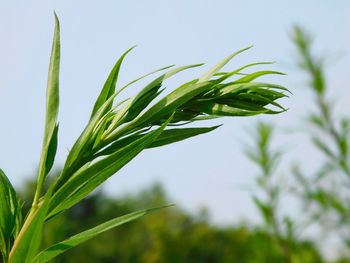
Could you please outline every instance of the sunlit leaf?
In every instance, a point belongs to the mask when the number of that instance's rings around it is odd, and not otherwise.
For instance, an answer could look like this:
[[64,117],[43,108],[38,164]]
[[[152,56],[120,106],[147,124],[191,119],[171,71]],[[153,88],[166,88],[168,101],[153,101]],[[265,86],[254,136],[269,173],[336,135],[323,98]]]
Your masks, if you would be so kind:
[[[91,115],[91,119],[105,102],[115,93],[115,89],[121,65],[125,57],[134,47],[133,47],[124,52],[124,53],[118,60],[114,66],[107,79],[100,94],[97,99],[94,106]],[[107,111],[112,108],[112,104],[112,100],[108,106],[109,107],[105,107],[105,111]]]
[[58,213],[72,206],[81,200],[124,166],[143,150],[145,148],[157,139],[169,122],[170,119],[160,127],[146,135],[122,148],[101,160],[78,172],[60,188],[54,195],[50,204],[50,213],[49,217]]
[[58,18],[55,13],[55,27],[53,43],[49,68],[48,80],[46,98],[46,116],[44,136],[41,157],[40,157],[38,177],[38,184],[34,202],[37,202],[39,197],[40,197],[44,181],[52,166],[56,152],[56,148],[54,144],[58,145],[57,144],[57,120],[59,108],[59,77],[60,55],[60,27]]
[[[165,130],[159,135],[157,139],[146,147],[144,148],[152,148],[162,146],[180,141],[202,134],[212,131],[220,126],[220,125],[212,127],[191,128],[173,129],[169,129]],[[98,156],[102,156],[111,154],[131,143],[136,140],[140,139],[142,137],[148,134],[138,134],[136,135],[132,135],[117,141],[105,149],[98,153]]]
[[233,53],[233,54],[230,55],[223,60],[221,61],[214,67],[210,70],[204,75],[200,78],[199,77],[198,83],[206,82],[207,81],[213,77],[215,73],[216,73],[221,69],[231,60],[237,55],[251,48],[252,46],[245,48]]
[[148,209],[142,210],[118,217],[108,221],[88,230],[82,232],[67,239],[63,241],[53,245],[41,252],[35,257],[32,263],[43,263],[47,262],[57,256],[72,248],[77,246],[101,234],[102,233],[124,224],[137,219],[159,209],[164,208],[163,206],[158,208]]
[[0,168],[0,198],[1,202],[0,211],[0,251],[6,258],[9,252],[11,243],[13,239],[17,234],[21,226],[21,207],[15,191],[13,187],[3,171]]
[[46,193],[45,198],[41,199],[37,206],[33,207],[32,208],[27,217],[26,222],[23,226],[20,233],[16,239],[10,254],[9,261],[12,263],[23,263],[32,262],[32,260],[39,250],[40,244],[42,237],[42,233],[45,220],[48,210],[49,206],[49,202],[51,194],[51,190]]

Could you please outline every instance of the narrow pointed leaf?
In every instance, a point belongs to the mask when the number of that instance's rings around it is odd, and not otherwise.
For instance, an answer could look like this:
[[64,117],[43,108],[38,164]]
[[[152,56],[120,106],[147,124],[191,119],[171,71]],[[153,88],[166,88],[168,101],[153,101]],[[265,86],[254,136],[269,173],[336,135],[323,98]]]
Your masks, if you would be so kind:
[[251,46],[246,48],[245,48],[238,51],[225,58],[225,59],[220,62],[214,67],[210,70],[198,80],[198,84],[199,83],[207,81],[213,77],[215,73],[216,73],[221,69],[233,58],[237,55],[251,48]]
[[269,110],[255,111],[243,110],[243,109],[232,107],[231,106],[214,103],[205,106],[202,110],[204,112],[211,115],[230,116],[251,116],[259,114],[265,113]]
[[127,145],[104,159],[100,160],[83,170],[79,171],[58,190],[53,197],[50,206],[50,213],[49,217],[54,215],[66,209],[67,209],[81,200],[124,166],[150,144],[156,140],[170,121],[170,119],[157,129],[149,133],[145,136]]
[[192,119],[191,122],[202,121],[210,120],[215,119],[222,118],[222,116],[210,115],[207,115],[203,116],[199,116]]
[[141,77],[138,78],[133,80],[124,86],[122,89],[124,89],[141,80],[153,74],[157,73],[166,69],[168,69],[174,66],[175,65],[170,65],[165,67],[152,71],[151,72],[141,76]]
[[[222,125],[210,127],[193,128],[171,129],[165,130],[160,134],[156,140],[145,148],[151,148],[158,147],[173,143],[180,141],[202,134],[212,131],[221,126]],[[116,151],[124,147],[130,143],[148,134],[138,134],[136,135],[132,135],[117,141],[108,147],[97,154],[97,156],[102,156],[111,154]]]
[[164,89],[160,90],[161,84],[158,85],[160,86],[156,86],[153,90],[151,90],[147,93],[131,106],[129,110],[127,115],[125,117],[124,121],[127,122],[132,120],[140,114],[157,96],[159,96]]
[[[131,108],[145,96],[145,95],[153,90],[153,91],[157,92],[161,85],[162,85],[163,81],[173,76],[182,71],[192,68],[202,66],[202,64],[195,64],[193,65],[189,65],[176,68],[171,70],[160,76],[154,80],[145,87],[136,95],[128,101],[128,102],[116,116],[111,125],[109,129],[109,132],[113,131],[119,124],[124,122],[124,117],[128,117],[127,121],[128,120],[133,119],[130,117],[135,117],[135,114],[127,116],[126,115]],[[149,101],[145,103],[141,106],[145,107],[151,102]],[[144,109],[139,108],[136,113],[139,113]]]
[[[81,155],[82,155],[82,151],[84,147],[84,146],[88,145],[92,143],[91,141],[94,130],[105,114],[104,113],[109,106],[110,102],[113,100],[116,95],[115,93],[114,95],[109,98],[100,108],[92,118],[91,118],[86,127],[73,146],[69,153],[64,166],[63,172],[68,170],[80,154]],[[70,176],[70,174],[68,173],[62,173],[57,182],[56,181],[56,186],[55,190],[59,188]]]
[[6,176],[4,172],[0,169],[0,199],[1,203],[0,208],[0,251],[3,255],[7,257],[10,248],[10,244],[11,240],[15,237],[20,227],[21,215],[21,208],[15,191],[9,180]]
[[220,76],[222,76],[218,79],[220,83],[221,82],[233,76],[238,74],[242,74],[241,71],[248,68],[255,66],[262,65],[266,65],[273,64],[273,62],[258,62],[254,63],[248,64],[237,69],[233,71],[229,72],[219,72],[214,75]]
[[182,128],[170,129],[163,131],[163,133],[151,144],[146,148],[152,148],[162,146],[173,143],[181,141],[198,135],[210,132],[221,126],[222,125],[219,125],[211,127],[191,128]]
[[272,71],[267,70],[263,71],[260,71],[249,74],[248,75],[241,78],[234,82],[239,83],[250,82],[262,76],[267,75],[285,75],[285,73],[280,72],[276,71]]
[[210,82],[195,83],[195,85],[191,82],[181,86],[163,98],[154,105],[147,111],[142,115],[138,117],[133,125],[151,124],[158,121],[159,119],[166,118],[174,111],[180,106],[187,102],[195,96],[208,90],[212,85]]
[[[118,60],[114,66],[108,77],[100,94],[96,101],[91,114],[91,119],[105,102],[115,93],[115,89],[121,65],[125,57],[134,47],[131,47],[133,48],[128,49]],[[110,104],[105,110],[108,111],[112,106],[112,100]]]
[[46,168],[46,172],[44,173],[48,174],[52,167],[53,166],[56,153],[57,149],[58,139],[58,130],[59,126],[57,124],[52,135],[48,150],[48,152],[45,166]]
[[[260,105],[265,106],[269,104],[281,109],[282,111],[286,110],[285,108],[278,103],[273,100],[277,99],[278,98],[273,98],[265,97],[261,95],[249,93],[250,94],[240,94],[237,96],[239,99],[243,99],[248,100],[249,98],[250,103],[256,104],[257,106]],[[281,97],[283,97],[282,95]]]
[[[38,187],[35,199],[37,200],[39,197],[43,183],[49,171],[52,166],[54,159],[55,155],[55,151],[49,152],[51,142],[55,140],[54,136],[57,124],[57,120],[59,107],[59,76],[60,54],[60,27],[58,18],[55,13],[55,26],[53,43],[50,60],[48,80],[46,98],[46,116],[44,136],[41,156],[40,158],[38,180]],[[51,160],[47,161],[49,155]],[[47,168],[47,165],[51,166]]]
[[232,100],[223,100],[218,102],[221,104],[225,104],[229,106],[245,110],[252,111],[262,111],[267,110],[267,109],[255,102],[251,102],[247,101],[231,99]]
[[247,90],[251,90],[255,88],[264,88],[275,89],[279,90],[288,91],[286,88],[280,85],[267,83],[257,82],[250,82],[246,83],[241,83],[230,85],[221,90],[223,96],[225,93],[237,92],[235,93]]
[[156,208],[141,210],[122,216],[112,219],[95,227],[80,233],[69,238],[63,241],[53,245],[38,254],[31,263],[45,263],[68,250],[77,246],[105,232],[119,226],[137,219],[163,207]]
[[313,143],[327,156],[331,159],[334,160],[336,160],[337,157],[333,152],[320,138],[313,136],[312,139]]
[[[121,118],[123,118],[129,109],[137,98],[136,97],[141,95],[143,94],[139,94],[135,96],[126,100],[130,101],[129,102],[127,105],[120,110],[119,110],[114,119],[107,133],[111,131],[117,127],[118,126],[118,122],[120,122]],[[151,75],[169,68],[173,67],[175,65],[172,65],[165,67],[155,70],[140,77],[130,82],[117,91],[118,94],[124,90],[128,87],[137,82]],[[147,86],[139,93],[143,93],[147,92],[148,87]]]

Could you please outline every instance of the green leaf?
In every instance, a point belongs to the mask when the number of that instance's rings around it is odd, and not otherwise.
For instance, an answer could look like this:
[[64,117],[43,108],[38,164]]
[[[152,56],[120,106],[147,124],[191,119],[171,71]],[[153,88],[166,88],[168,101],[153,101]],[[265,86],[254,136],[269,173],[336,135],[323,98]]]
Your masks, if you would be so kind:
[[221,82],[235,75],[240,74],[241,74],[241,71],[247,68],[260,65],[266,65],[273,64],[273,62],[258,62],[254,63],[248,64],[237,69],[233,71],[229,72],[219,72],[214,75],[217,76],[222,76],[217,80],[220,82]]
[[175,66],[176,65],[171,65],[164,67],[150,72],[138,78],[133,80],[124,86],[122,89],[123,90],[128,87],[137,82],[153,74],[157,73],[166,69],[168,69]]
[[43,263],[47,262],[57,256],[72,248],[77,246],[84,242],[85,242],[97,236],[102,233],[129,222],[135,220],[152,212],[159,209],[164,208],[164,207],[149,209],[137,211],[126,215],[115,218],[90,229],[73,236],[63,241],[53,245],[38,254],[31,263]]
[[15,191],[9,180],[6,176],[4,172],[0,169],[0,198],[1,202],[0,211],[0,252],[7,258],[12,240],[17,234],[20,228],[21,218],[21,206],[19,202]]
[[[257,82],[239,83],[233,83],[235,82],[231,83],[218,88],[216,92],[220,93],[219,94],[218,97],[222,97],[226,95],[230,95],[244,92],[253,91],[262,91],[275,92],[271,89],[274,89],[288,91],[287,89],[282,86],[274,84]],[[273,94],[279,95],[283,97],[287,96],[283,94],[284,93],[277,92]]]
[[257,197],[253,196],[253,200],[258,208],[259,208],[260,212],[262,215],[265,221],[268,225],[271,225],[272,221],[272,213],[270,205],[267,203],[265,203],[259,199]]
[[266,113],[270,110],[266,109],[258,111],[254,111],[246,110],[222,104],[208,102],[208,103],[204,104],[200,107],[197,109],[204,113],[211,115],[226,116],[251,116],[264,113]]
[[[135,48],[135,46],[127,50],[119,59],[114,66],[108,77],[100,94],[96,101],[91,114],[91,119],[105,102],[115,93],[115,89],[121,65],[125,57],[131,50]],[[113,101],[111,101],[111,103],[105,109],[107,112],[110,108],[111,109]]]
[[132,127],[142,125],[152,124],[164,118],[168,118],[168,116],[174,112],[177,108],[187,102],[191,99],[197,95],[206,91],[212,87],[212,83],[208,82],[195,83],[191,82],[185,84],[179,87],[169,94],[160,100],[143,114],[144,115],[139,116],[131,126]]
[[309,122],[322,130],[323,129],[325,129],[325,121],[323,117],[315,114],[310,114],[309,118]]
[[198,81],[198,83],[206,82],[207,81],[211,79],[215,74],[216,73],[228,63],[233,58],[237,55],[251,48],[252,46],[245,48],[233,53],[220,62],[214,67],[201,77]]
[[[89,140],[91,140],[93,132],[96,127],[103,117],[113,101],[116,96],[122,91],[129,86],[138,81],[150,75],[168,68],[173,66],[169,66],[153,71],[129,83],[108,98],[90,120],[86,127],[72,148],[67,158],[64,170],[67,170],[77,158],[80,154],[81,156],[84,146],[89,145]],[[133,104],[137,99],[154,87],[152,84],[159,83],[163,80],[181,71],[191,67],[199,66],[198,64],[194,65],[187,66],[172,70],[164,74],[149,85],[147,86],[139,93],[131,99],[129,99],[128,103],[121,109],[117,113],[109,126],[108,131],[113,129],[120,118],[122,118],[128,110]],[[59,178],[57,185],[59,187],[69,176],[70,175]]]
[[[96,127],[94,130],[93,139],[92,137],[91,142],[93,142],[93,146],[92,149],[93,149],[99,145],[103,138],[103,136],[107,128],[111,123],[116,113],[111,111],[109,113],[104,116],[103,117],[96,126]],[[120,103],[123,103],[128,100],[125,100]]]
[[[222,125],[210,127],[192,128],[172,129],[164,130],[153,143],[149,144],[146,148],[152,148],[161,146],[173,143],[180,141],[202,134],[212,131],[221,126]],[[137,135],[132,135],[119,140],[113,143],[108,147],[97,154],[97,156],[102,156],[111,154],[124,147],[134,141],[139,139],[148,134],[135,134]]]
[[[136,95],[129,100],[127,104],[118,113],[110,126],[108,132],[112,131],[122,123],[125,121],[128,121],[132,119],[142,111],[151,101],[150,99],[146,100],[142,102],[142,98],[145,98],[146,94],[151,94],[150,98],[153,99],[158,95],[158,90],[163,82],[165,80],[173,76],[182,71],[192,68],[202,66],[202,64],[195,64],[193,65],[189,65],[176,68],[165,73],[154,80],[145,87]],[[131,110],[130,116],[125,115]],[[134,113],[132,111],[134,107]],[[126,119],[122,119],[125,117]]]
[[57,119],[59,107],[59,76],[60,54],[60,27],[58,18],[55,13],[55,26],[53,44],[51,54],[49,69],[47,89],[46,98],[46,116],[44,136],[41,157],[40,157],[38,177],[37,189],[35,194],[34,203],[36,203],[40,197],[44,182],[44,181],[52,166],[55,156],[56,151],[53,151],[52,144],[58,138],[52,138],[55,136],[55,132],[57,125]]
[[218,103],[221,104],[225,104],[231,107],[237,108],[250,111],[263,111],[267,110],[267,109],[255,102],[245,101],[237,99],[238,100],[233,99],[229,100],[225,99],[223,100],[219,100]]
[[53,166],[56,153],[57,149],[58,139],[58,130],[59,126],[57,124],[56,126],[50,142],[48,150],[48,153],[45,166],[46,168],[46,174],[48,174],[52,167]]
[[263,71],[258,71],[250,74],[239,79],[234,82],[239,83],[241,83],[250,82],[254,80],[259,77],[266,75],[276,74],[277,75],[284,75],[286,74],[281,72],[275,71],[270,71],[267,70]]
[[93,134],[94,130],[99,123],[103,118],[108,113],[104,114],[105,110],[108,108],[110,103],[114,98],[117,95],[115,94],[109,98],[100,108],[96,113],[89,121],[87,125],[73,146],[69,153],[65,163],[63,171],[56,183],[55,190],[56,190],[67,180],[68,180],[71,174],[67,172],[73,164],[77,159],[79,155],[82,156],[83,154],[82,152],[84,147],[87,145],[93,145],[91,140],[94,138]]
[[192,119],[191,122],[202,121],[215,119],[222,118],[222,116],[208,115],[204,116],[199,116]]
[[80,170],[58,190],[54,195],[50,204],[50,217],[72,206],[87,196],[92,191],[129,162],[145,148],[157,139],[169,122],[170,119],[157,129],[149,133],[145,136],[131,143],[112,154],[84,169]]
[[205,113],[209,114],[227,116],[253,116],[255,115],[269,112],[269,110],[265,109],[258,111],[251,111],[233,107],[226,105],[217,104],[213,104],[211,108]]
[[45,219],[48,211],[49,206],[49,202],[52,190],[51,188],[46,194],[40,201],[37,205],[32,207],[20,232],[16,239],[11,251],[10,255],[9,262],[14,263],[30,263],[38,251],[40,246]]
[[[130,102],[124,107],[118,111],[109,128],[106,132],[108,133],[116,128],[121,120],[125,115],[136,100],[150,89],[152,89],[147,86],[149,86],[154,82],[151,82],[151,84],[146,86],[143,90],[133,97],[128,99],[126,99]],[[141,80],[151,75],[159,72],[172,67],[175,65],[171,65],[166,67],[165,67],[155,70],[140,77],[130,82],[124,86],[117,92],[118,94],[122,91],[128,87]]]
[[312,139],[313,142],[321,151],[322,152],[332,160],[336,160],[337,158],[337,157],[329,147],[325,144],[323,140],[317,137],[313,136]]
[[162,84],[160,84],[156,86],[151,90],[138,99],[130,108],[126,116],[125,117],[124,122],[127,122],[132,120],[136,117],[161,93],[164,89],[163,89],[159,91],[160,88]]
[[164,130],[162,134],[151,144],[146,148],[149,148],[157,147],[177,142],[202,134],[210,132],[221,126],[222,125],[219,125],[211,127],[189,128],[181,128]]
[[[264,95],[260,95],[253,93],[243,93],[237,95],[237,100],[242,100],[242,99],[246,102],[248,102],[254,104],[258,106],[265,106],[269,104],[281,109],[283,111],[287,110],[286,109],[278,103],[274,101],[274,100],[284,96],[282,93],[276,94],[274,98],[270,98],[267,96],[263,96],[267,94],[265,93]],[[233,100],[232,100],[233,102],[235,101]]]

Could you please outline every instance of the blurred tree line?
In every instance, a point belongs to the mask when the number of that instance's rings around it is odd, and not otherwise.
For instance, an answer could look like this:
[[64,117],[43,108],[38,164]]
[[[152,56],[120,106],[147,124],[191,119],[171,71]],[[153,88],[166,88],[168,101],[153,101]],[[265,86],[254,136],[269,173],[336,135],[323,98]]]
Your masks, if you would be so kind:
[[[265,263],[283,262],[278,248],[273,241],[275,237],[262,229],[251,229],[245,225],[238,226],[220,227],[212,225],[209,221],[209,214],[204,210],[196,215],[192,215],[177,207],[168,207],[136,221],[107,232],[96,238],[63,254],[59,259],[52,262],[63,263],[77,262],[92,263],[123,263],[140,262],[144,263],[159,262],[184,262],[213,263],[217,262],[258,263]],[[153,207],[171,203],[160,185],[154,185],[137,194],[124,196],[119,198],[109,197],[100,192],[94,194],[77,205],[67,212],[48,222],[45,231],[43,247],[62,240],[73,234],[94,226],[105,220],[146,207]],[[308,241],[301,241],[294,247],[292,252],[300,262],[323,262],[319,253],[313,244]],[[24,209],[28,209],[29,202],[33,196],[34,183],[28,183],[22,194],[23,200],[28,200],[25,204]]]

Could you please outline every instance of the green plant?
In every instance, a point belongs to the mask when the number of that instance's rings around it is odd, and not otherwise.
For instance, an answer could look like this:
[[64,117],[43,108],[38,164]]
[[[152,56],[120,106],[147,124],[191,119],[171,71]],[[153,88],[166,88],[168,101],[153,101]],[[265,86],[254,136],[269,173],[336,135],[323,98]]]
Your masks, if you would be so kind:
[[261,122],[257,124],[254,146],[246,150],[246,154],[249,159],[259,167],[260,172],[256,179],[257,187],[262,190],[264,197],[253,196],[253,200],[257,207],[264,221],[265,227],[275,238],[284,262],[291,262],[290,248],[288,243],[284,239],[284,235],[278,213],[278,208],[280,204],[280,200],[281,186],[273,182],[274,171],[279,161],[281,152],[272,150],[270,145],[273,133],[273,129],[272,126],[266,123]]
[[[291,36],[298,53],[299,68],[308,76],[309,82],[307,86],[313,96],[312,110],[306,112],[307,119],[302,121],[302,131],[309,137],[316,154],[320,153],[321,161],[316,163],[314,170],[306,172],[307,167],[302,167],[295,163],[287,172],[295,181],[288,185],[284,185],[287,180],[274,181],[276,175],[274,169],[279,163],[281,151],[271,149],[273,131],[280,128],[275,125],[261,123],[257,124],[254,146],[247,151],[247,156],[260,168],[260,174],[256,179],[256,183],[263,197],[253,197],[265,223],[264,227],[273,234],[275,243],[279,246],[280,253],[283,257],[283,262],[306,262],[306,259],[297,256],[299,249],[298,245],[303,234],[310,230],[317,233],[315,228],[324,236],[328,237],[317,240],[318,245],[323,248],[328,246],[329,237],[343,242],[336,248],[333,242],[333,250],[340,250],[345,247],[345,255],[339,252],[335,262],[349,262],[348,254],[350,241],[349,221],[350,211],[349,179],[350,163],[350,122],[349,118],[336,114],[334,107],[327,95],[330,89],[326,81],[324,66],[324,60],[317,58],[312,51],[312,42],[310,37],[301,27],[295,27]],[[291,204],[287,202],[282,202],[282,197],[294,201],[295,207],[299,214],[292,219],[281,220],[281,206]],[[288,223],[283,226],[282,221]]]
[[349,190],[350,182],[350,118],[340,115],[336,116],[334,106],[327,94],[330,88],[327,84],[324,66],[324,61],[316,57],[312,51],[312,42],[310,37],[301,27],[295,27],[293,33],[293,40],[299,55],[299,66],[302,71],[306,73],[309,79],[308,89],[312,92],[314,99],[315,110],[307,115],[307,123],[309,127],[307,134],[311,139],[312,143],[316,150],[322,154],[322,160],[316,168],[314,173],[308,174],[296,165],[294,168],[294,174],[298,183],[297,189],[302,189],[302,191],[298,191],[310,213],[310,221],[317,222],[329,234],[333,234],[343,241],[343,244],[349,248],[350,240],[349,222],[350,210],[350,194]]
[[254,141],[253,145],[246,149],[246,155],[259,169],[259,174],[255,177],[256,185],[261,195],[253,194],[253,200],[260,213],[264,223],[263,227],[272,237],[269,243],[271,247],[276,247],[279,253],[279,257],[278,261],[287,263],[298,262],[308,262],[307,256],[303,257],[302,251],[297,248],[296,236],[294,223],[289,216],[282,214],[281,207],[283,204],[282,197],[288,194],[286,187],[281,179],[277,177],[276,171],[279,167],[281,157],[283,152],[279,149],[273,149],[272,145],[273,141],[275,127],[268,123],[260,122],[256,124],[256,131],[254,135]]
[[[254,82],[256,78],[269,74],[283,74],[275,71],[259,71],[241,76],[241,71],[255,65],[270,64],[266,62],[260,62],[247,65],[230,72],[219,72],[233,57],[247,49],[240,50],[226,58],[201,77],[185,83],[157,101],[154,100],[165,90],[161,89],[163,81],[184,70],[201,66],[201,64],[190,65],[169,70],[153,80],[133,97],[115,104],[114,100],[125,88],[150,75],[171,68],[166,67],[136,79],[116,90],[119,71],[124,58],[132,48],[125,52],[113,67],[93,108],[89,122],[69,152],[62,171],[55,181],[48,186],[48,190],[44,192],[44,186],[54,162],[57,147],[59,94],[60,35],[59,22],[55,15],[56,23],[49,69],[46,103],[46,119],[42,150],[39,166],[35,196],[30,210],[21,225],[21,205],[12,186],[3,172],[1,172],[0,196],[4,201],[0,213],[1,252],[5,262],[17,263],[30,262],[46,262],[69,249],[86,241],[105,231],[148,214],[155,209],[142,210],[113,219],[73,236],[68,239],[53,245],[39,252],[43,228],[45,222],[68,209],[79,202],[130,161],[144,149],[161,146],[179,141],[214,130],[218,127],[166,128],[226,116],[250,116],[260,114],[272,114],[284,111],[283,107],[276,102],[277,99],[285,97],[286,88],[274,84]],[[277,110],[266,108],[272,104]],[[234,76],[239,76],[234,80],[230,79]]]

